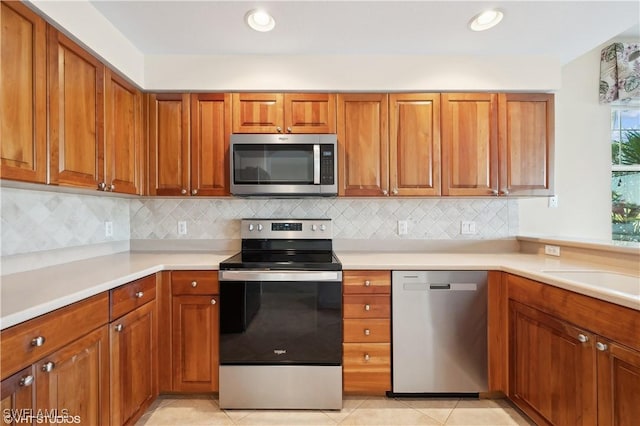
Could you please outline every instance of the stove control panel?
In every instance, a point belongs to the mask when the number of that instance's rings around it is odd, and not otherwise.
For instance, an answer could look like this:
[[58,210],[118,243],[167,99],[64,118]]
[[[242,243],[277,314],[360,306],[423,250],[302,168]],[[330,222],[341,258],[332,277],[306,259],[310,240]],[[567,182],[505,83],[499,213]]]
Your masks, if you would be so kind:
[[332,232],[331,219],[241,219],[241,239],[332,239]]

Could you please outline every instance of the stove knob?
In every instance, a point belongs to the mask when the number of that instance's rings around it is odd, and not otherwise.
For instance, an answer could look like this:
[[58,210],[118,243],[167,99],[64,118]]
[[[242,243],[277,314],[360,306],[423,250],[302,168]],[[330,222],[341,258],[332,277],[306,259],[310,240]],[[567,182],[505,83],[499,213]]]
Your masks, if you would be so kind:
[[250,232],[254,230],[254,226],[253,224],[249,224],[248,228]]
[[258,224],[257,227],[258,231],[262,231],[263,230],[263,226],[262,224]]
[[324,232],[326,230],[326,226],[323,224],[320,225],[320,230]]
[[311,230],[314,231],[318,230],[317,229],[317,225],[315,224],[314,224],[311,226]]

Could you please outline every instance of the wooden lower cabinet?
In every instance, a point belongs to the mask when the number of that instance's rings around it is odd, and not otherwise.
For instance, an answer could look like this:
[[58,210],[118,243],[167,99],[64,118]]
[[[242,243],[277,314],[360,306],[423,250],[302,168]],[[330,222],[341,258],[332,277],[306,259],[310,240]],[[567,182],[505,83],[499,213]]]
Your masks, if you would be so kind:
[[111,369],[111,425],[117,425],[134,424],[158,395],[157,384],[157,325],[155,301],[151,301],[114,321],[110,325]]
[[598,371],[598,425],[621,426],[635,424],[640,418],[640,351],[635,351],[613,342],[599,338],[596,344]]
[[109,425],[109,342],[107,326],[103,326],[86,335],[44,358],[35,365],[36,371],[36,404],[37,410],[43,413],[53,413],[71,420],[76,424],[93,425]]
[[0,406],[2,418],[5,424],[13,425],[26,423],[31,424],[25,417],[35,412],[35,370],[33,365],[32,365],[1,381],[1,402]]

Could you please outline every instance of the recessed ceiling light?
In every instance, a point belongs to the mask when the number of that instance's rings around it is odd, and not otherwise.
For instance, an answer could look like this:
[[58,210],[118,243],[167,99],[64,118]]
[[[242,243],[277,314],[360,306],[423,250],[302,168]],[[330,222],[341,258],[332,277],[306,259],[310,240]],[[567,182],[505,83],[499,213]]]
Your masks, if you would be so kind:
[[469,23],[469,28],[474,31],[481,31],[489,29],[495,26],[501,21],[503,17],[503,13],[498,10],[487,10],[473,17]]
[[275,26],[275,20],[270,14],[263,10],[258,9],[254,9],[247,12],[245,16],[245,20],[247,24],[253,29],[257,31],[264,32],[271,31]]

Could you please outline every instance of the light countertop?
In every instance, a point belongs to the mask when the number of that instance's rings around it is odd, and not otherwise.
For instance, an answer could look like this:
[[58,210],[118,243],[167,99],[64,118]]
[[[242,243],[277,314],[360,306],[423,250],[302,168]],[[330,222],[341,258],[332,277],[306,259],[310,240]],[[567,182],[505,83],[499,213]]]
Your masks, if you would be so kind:
[[[218,270],[218,263],[230,256],[234,252],[124,252],[3,276],[0,288],[0,329],[4,329],[59,308],[157,272],[165,270]],[[618,271],[598,265],[540,255],[515,253],[495,254],[394,252],[336,252],[345,270],[356,269],[420,270],[497,270],[511,273],[631,308],[640,311],[640,277],[629,275],[629,271]],[[584,280],[597,275],[599,280],[589,283]],[[556,271],[581,271],[563,275]],[[610,272],[624,272],[624,277]],[[582,271],[593,272],[586,276]]]

